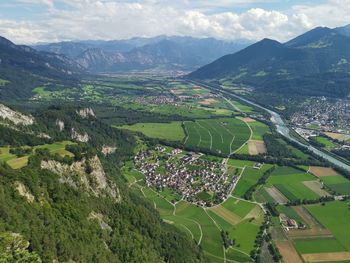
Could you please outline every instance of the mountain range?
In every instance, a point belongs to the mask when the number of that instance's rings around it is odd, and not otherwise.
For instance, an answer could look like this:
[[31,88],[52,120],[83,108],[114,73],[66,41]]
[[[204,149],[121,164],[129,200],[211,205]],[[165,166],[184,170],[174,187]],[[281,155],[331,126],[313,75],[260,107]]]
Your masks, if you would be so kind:
[[318,27],[299,36],[285,43],[281,43],[277,41],[269,39],[264,39],[236,53],[224,56],[213,62],[189,74],[188,77],[193,79],[210,80],[221,80],[231,84],[239,83],[252,86],[254,88],[266,91],[275,91],[285,93],[296,93],[308,95],[347,96],[350,91],[350,24],[349,26],[334,28]]
[[135,70],[164,69],[165,70],[185,70],[189,71],[200,67],[224,55],[240,50],[248,45],[247,41],[228,42],[211,38],[200,38],[173,36],[159,36],[152,38],[134,38],[127,40],[99,41],[88,41],[62,42],[36,45],[32,48],[42,51],[65,55],[76,62],[88,71],[96,73]]
[[84,72],[84,68],[74,61],[63,55],[42,51],[38,51],[28,46],[21,45],[17,45],[4,37],[0,37],[0,78],[2,83],[6,83],[6,85],[3,84],[0,90],[0,97],[15,97],[20,98],[31,94],[31,89],[37,85],[53,80],[55,81],[64,82],[74,81],[78,76]]

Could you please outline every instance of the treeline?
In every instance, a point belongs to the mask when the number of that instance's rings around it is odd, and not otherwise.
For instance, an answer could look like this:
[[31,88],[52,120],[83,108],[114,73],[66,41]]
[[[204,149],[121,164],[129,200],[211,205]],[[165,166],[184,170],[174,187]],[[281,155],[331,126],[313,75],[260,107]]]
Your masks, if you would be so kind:
[[0,125],[0,146],[4,146],[9,145],[16,147],[28,145],[29,146],[33,146],[41,144],[44,144],[52,142],[52,140],[38,137],[33,134],[29,134],[3,126]]
[[177,115],[175,111],[173,115],[166,115],[158,113],[136,110],[130,109],[126,109],[121,107],[115,106],[108,106],[95,105],[93,108],[97,117],[106,123],[110,125],[123,125],[127,124],[129,125],[137,123],[151,123],[153,122],[162,123],[174,121],[193,120],[193,119],[179,115]]
[[280,158],[293,158],[295,157],[290,149],[287,148],[286,145],[278,140],[278,139],[280,137],[275,134],[267,133],[263,135],[263,139],[267,149],[268,154],[275,157]]
[[332,150],[331,151],[331,152],[344,158],[350,161],[350,150],[348,149],[334,149]]
[[261,185],[265,184],[267,180],[272,173],[275,169],[274,165],[273,167],[272,167],[263,173],[262,177],[258,179],[258,181],[245,192],[243,197],[247,200],[251,200],[252,198],[252,196],[258,186]]

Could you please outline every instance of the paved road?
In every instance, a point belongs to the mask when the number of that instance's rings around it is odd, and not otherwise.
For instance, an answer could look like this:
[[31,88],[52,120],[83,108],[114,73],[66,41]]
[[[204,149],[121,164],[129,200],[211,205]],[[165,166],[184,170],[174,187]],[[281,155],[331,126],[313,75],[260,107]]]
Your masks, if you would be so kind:
[[216,85],[212,85],[196,81],[189,81],[194,83],[199,84],[210,89],[213,89],[219,92],[225,96],[226,95],[237,98],[249,104],[264,110],[268,112],[271,116],[271,120],[275,125],[278,132],[285,137],[290,140],[311,151],[317,155],[334,164],[335,165],[348,171],[350,171],[350,166],[326,153],[321,151],[314,147],[310,145],[306,145],[300,142],[293,138],[290,134],[290,130],[287,126],[284,121],[279,114],[273,111],[251,101],[238,95],[225,91]]

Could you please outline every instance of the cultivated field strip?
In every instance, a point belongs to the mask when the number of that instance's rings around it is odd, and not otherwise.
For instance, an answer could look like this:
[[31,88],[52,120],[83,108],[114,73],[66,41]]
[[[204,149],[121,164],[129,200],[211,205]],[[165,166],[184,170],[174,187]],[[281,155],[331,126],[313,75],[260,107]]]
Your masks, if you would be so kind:
[[231,154],[249,140],[251,132],[247,124],[242,121],[238,119],[232,118],[223,118],[219,119],[213,119],[197,120],[193,122],[188,121],[184,122],[185,129],[187,136],[184,142],[186,146],[196,147],[210,150],[227,155]]

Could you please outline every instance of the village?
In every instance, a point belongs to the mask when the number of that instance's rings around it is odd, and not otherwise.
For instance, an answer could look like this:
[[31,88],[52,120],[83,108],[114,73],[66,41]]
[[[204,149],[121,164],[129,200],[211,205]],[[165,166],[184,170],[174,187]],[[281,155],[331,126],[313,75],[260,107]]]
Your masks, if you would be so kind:
[[[228,174],[225,161],[222,162],[204,159],[202,154],[190,152],[184,152],[180,149],[173,149],[169,152],[163,146],[159,146],[154,149],[140,151],[134,158],[134,163],[136,168],[146,176],[146,185],[160,192],[165,189],[169,189],[183,199],[203,207],[209,207],[220,203],[227,199],[238,180],[238,177]],[[174,203],[179,200],[173,200]]]
[[350,134],[350,101],[342,99],[333,101],[329,101],[329,100],[323,97],[314,101],[303,108],[303,110],[295,113],[293,115],[291,118],[291,124],[297,128],[305,128],[318,129],[325,132],[334,132],[346,134]]

